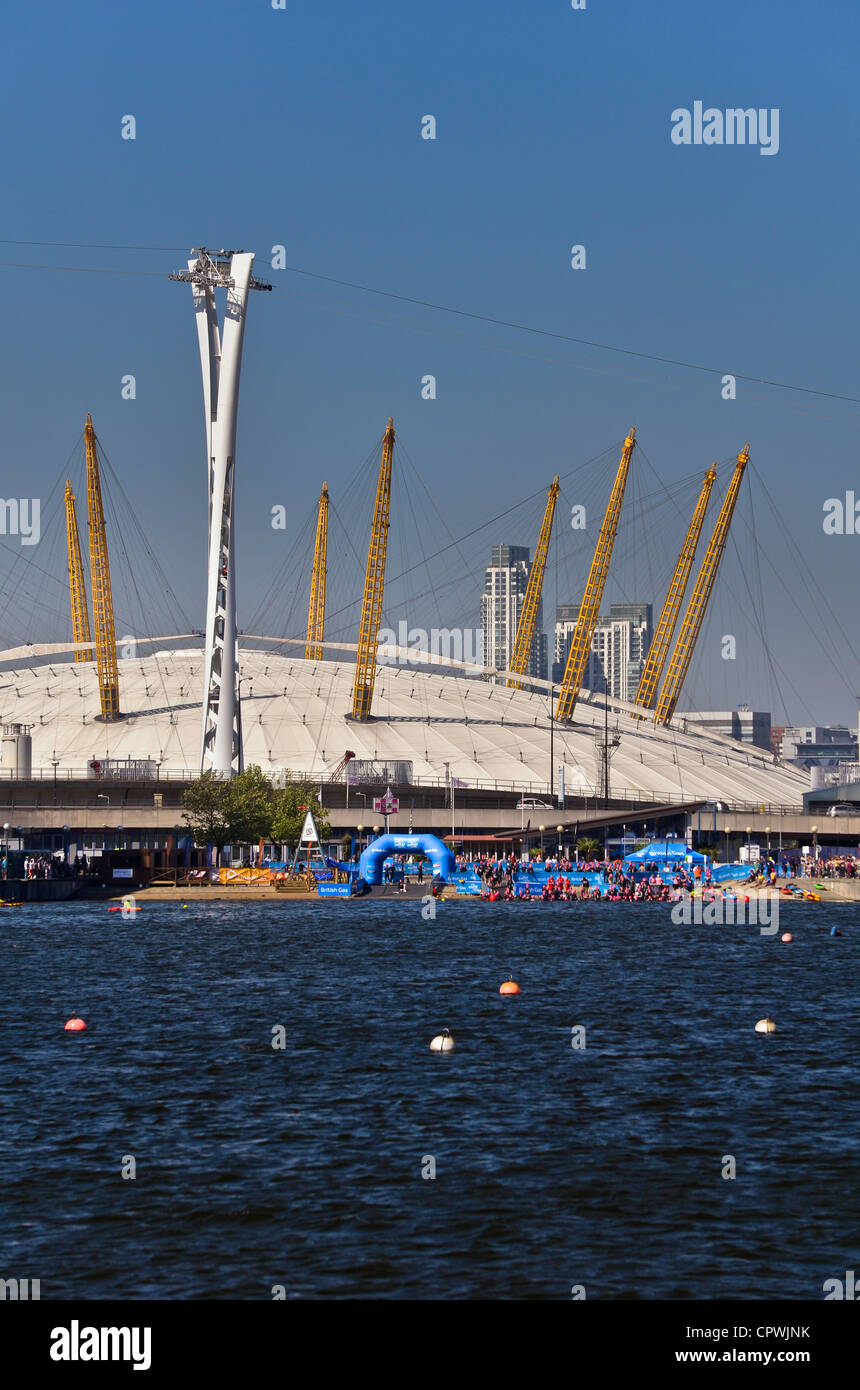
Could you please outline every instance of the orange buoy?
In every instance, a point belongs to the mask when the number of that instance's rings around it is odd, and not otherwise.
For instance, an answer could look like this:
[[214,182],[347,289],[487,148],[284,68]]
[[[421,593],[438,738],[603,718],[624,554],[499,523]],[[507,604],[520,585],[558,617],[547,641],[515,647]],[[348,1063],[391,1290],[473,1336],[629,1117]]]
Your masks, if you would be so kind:
[[64,1031],[71,1031],[78,1032],[86,1030],[87,1026],[84,1020],[77,1017],[74,1017],[65,1024]]
[[507,982],[503,982],[500,988],[499,993],[503,995],[513,995],[521,993],[518,983],[514,982],[511,976]]
[[786,932],[781,935],[781,942],[789,943],[793,941],[793,937],[790,932]]

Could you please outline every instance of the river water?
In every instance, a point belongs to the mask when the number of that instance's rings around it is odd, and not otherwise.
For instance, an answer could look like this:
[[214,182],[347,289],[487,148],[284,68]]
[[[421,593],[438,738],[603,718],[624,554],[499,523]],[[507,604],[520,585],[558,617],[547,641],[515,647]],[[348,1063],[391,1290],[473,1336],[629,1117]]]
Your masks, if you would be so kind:
[[[668,905],[442,903],[427,922],[418,903],[199,904],[151,903],[128,921],[99,904],[34,904],[0,914],[2,1059],[0,1063],[0,1278],[41,1279],[41,1298],[271,1298],[279,1285],[287,1297],[568,1298],[576,1285],[590,1298],[822,1298],[822,1283],[860,1265],[857,1231],[857,980],[860,906],[792,903],[780,905],[791,945],[752,926],[674,925]],[[434,1055],[428,1041],[445,1026],[456,1036],[454,1054]],[[779,1024],[775,1036],[756,1035],[753,1024],[767,1014]],[[85,1034],[66,1034],[62,1024],[77,1012],[89,1025]],[[498,985],[512,973],[521,995],[500,998]]]

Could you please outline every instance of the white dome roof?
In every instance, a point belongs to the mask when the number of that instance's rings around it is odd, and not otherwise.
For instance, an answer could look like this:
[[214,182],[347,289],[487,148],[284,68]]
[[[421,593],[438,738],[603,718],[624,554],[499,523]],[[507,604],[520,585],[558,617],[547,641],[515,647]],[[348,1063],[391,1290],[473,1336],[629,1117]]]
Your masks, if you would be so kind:
[[[550,768],[548,694],[508,688],[505,683],[388,664],[378,669],[371,722],[350,721],[354,661],[316,661],[248,648],[239,653],[245,762],[271,772],[285,768],[321,776],[332,770],[348,748],[360,759],[412,761],[415,781],[444,781],[447,770],[463,784],[547,787]],[[161,764],[161,775],[194,775],[199,767],[203,658],[202,649],[190,647],[119,660],[121,722],[105,724],[100,721],[95,663],[74,663],[64,654],[49,664],[27,665],[22,651],[0,653],[0,713],[3,723],[32,724],[33,769],[49,769],[58,758],[61,776],[69,770],[83,773],[91,759],[152,758]],[[728,802],[800,805],[807,779],[793,767],[777,767],[767,753],[716,736],[662,728],[615,711],[612,700],[609,721],[622,738],[612,756],[610,780],[612,795],[642,795],[647,799],[718,799]],[[593,795],[596,777],[595,729],[603,732],[604,707],[585,698],[577,705],[574,725],[554,725],[553,763],[564,766],[566,792]],[[33,647],[30,651],[42,663],[53,649]]]

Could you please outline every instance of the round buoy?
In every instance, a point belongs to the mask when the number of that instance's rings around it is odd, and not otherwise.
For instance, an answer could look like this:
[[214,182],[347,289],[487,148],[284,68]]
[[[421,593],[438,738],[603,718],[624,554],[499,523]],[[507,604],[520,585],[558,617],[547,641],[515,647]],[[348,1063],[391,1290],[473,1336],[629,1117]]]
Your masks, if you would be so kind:
[[64,1031],[71,1031],[78,1032],[86,1030],[87,1026],[84,1020],[77,1017],[73,1017],[65,1024]]
[[842,934],[839,928],[833,925],[830,930],[830,937],[837,937],[842,935]]
[[502,995],[515,995],[521,992],[518,984],[513,979],[510,975],[509,980],[501,984],[499,992]]
[[450,1030],[446,1028],[441,1034],[434,1037],[429,1044],[432,1051],[445,1053],[453,1051],[455,1046],[454,1038],[450,1035]]
[[789,943],[793,941],[793,935],[789,932],[784,932],[780,938],[782,942]]
[[183,907],[184,910],[187,910],[187,904],[183,903],[182,907]]
[[744,895],[743,900],[746,904],[747,903],[751,900],[750,899],[749,895]]
[[765,1017],[757,1022],[755,1026],[755,1032],[770,1034],[776,1032],[776,1023],[769,1017]]

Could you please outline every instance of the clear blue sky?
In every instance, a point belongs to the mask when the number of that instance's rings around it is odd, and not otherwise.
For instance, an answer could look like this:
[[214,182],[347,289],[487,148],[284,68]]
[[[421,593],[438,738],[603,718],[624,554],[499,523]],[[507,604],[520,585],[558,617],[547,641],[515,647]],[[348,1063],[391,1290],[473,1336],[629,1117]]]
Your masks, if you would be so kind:
[[[752,461],[782,510],[803,563],[794,565],[773,513],[754,483],[682,704],[723,708],[744,700],[783,719],[856,722],[857,661],[838,635],[843,664],[836,671],[812,633],[832,647],[835,624],[810,584],[813,575],[856,647],[855,599],[860,535],[824,536],[822,503],[859,486],[856,404],[739,382],[736,402],[720,400],[720,377],[539,338],[269,269],[272,245],[286,245],[288,265],[589,340],[849,396],[858,395],[856,246],[858,218],[856,68],[860,24],[855,4],[751,3],[722,6],[594,0],[578,13],[564,0],[434,0],[434,4],[269,2],[69,6],[51,1],[3,16],[3,236],[8,239],[163,247],[236,246],[258,252],[257,271],[277,292],[253,297],[249,315],[238,446],[240,626],[268,588],[326,478],[337,501],[392,415],[453,536],[464,533],[616,443],[635,422],[646,455],[668,488],[751,444]],[[2,269],[3,495],[48,496],[89,412],[186,609],[202,624],[206,511],[201,390],[189,290],[165,279]],[[698,100],[711,107],[780,108],[780,153],[769,157],[752,148],[672,145],[669,114]],[[115,252],[1,245],[0,260],[167,272],[184,263],[180,252]],[[475,577],[437,603],[418,582],[390,611],[414,625],[479,621]],[[477,575],[495,541],[535,545],[540,500],[463,546]],[[547,582],[546,627],[556,600],[577,601],[594,529]],[[641,513],[661,585],[679,549],[684,523]],[[639,552],[624,552],[606,598],[663,599],[646,585]],[[608,495],[615,456],[587,481],[595,522]],[[357,555],[366,548],[369,494],[346,516]],[[62,577],[63,553],[41,544],[32,558]],[[446,537],[429,515],[418,527],[428,554]],[[268,612],[266,631],[286,631],[287,593]],[[284,502],[291,516],[287,533],[271,530],[271,507]],[[402,504],[397,559],[415,550]],[[422,401],[418,385],[425,372],[437,376],[438,399]],[[64,636],[61,604],[54,628],[38,616],[36,636]],[[738,636],[738,660],[720,660],[720,637]],[[763,551],[759,608],[751,521]],[[570,269],[571,244],[586,245],[587,270]],[[121,400],[120,377],[135,374],[137,400]],[[357,586],[355,558],[343,555],[343,585]],[[437,117],[437,140],[419,138],[423,115]],[[137,139],[121,140],[121,118],[135,115]],[[763,656],[762,623],[780,669]]]

